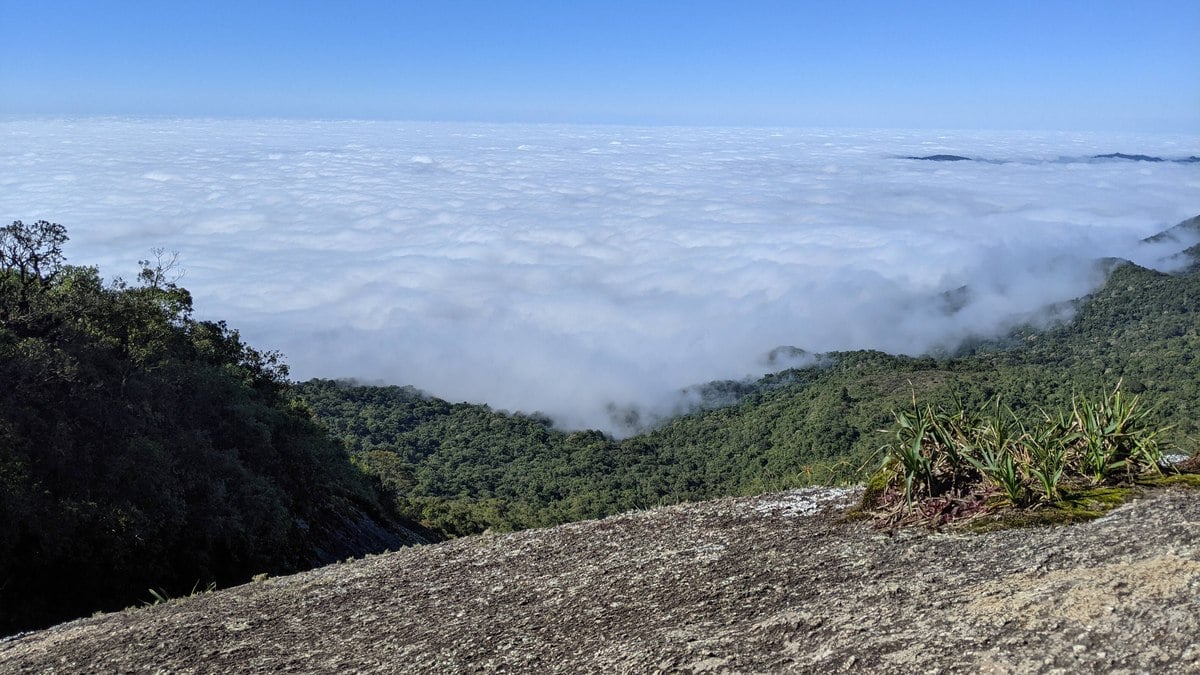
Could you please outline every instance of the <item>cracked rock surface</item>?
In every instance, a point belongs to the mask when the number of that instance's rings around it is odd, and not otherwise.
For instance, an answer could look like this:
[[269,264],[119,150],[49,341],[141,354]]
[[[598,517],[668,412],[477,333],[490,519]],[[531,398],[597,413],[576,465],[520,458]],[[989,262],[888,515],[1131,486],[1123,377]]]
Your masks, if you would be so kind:
[[0,671],[7,672],[797,672],[1171,673],[1200,671],[1200,495],[1182,490],[1158,491],[1088,524],[979,534],[939,534],[920,530],[882,531],[844,516],[858,491],[817,488],[661,508],[549,529],[473,537],[381,555],[139,609],[86,619],[0,641]]

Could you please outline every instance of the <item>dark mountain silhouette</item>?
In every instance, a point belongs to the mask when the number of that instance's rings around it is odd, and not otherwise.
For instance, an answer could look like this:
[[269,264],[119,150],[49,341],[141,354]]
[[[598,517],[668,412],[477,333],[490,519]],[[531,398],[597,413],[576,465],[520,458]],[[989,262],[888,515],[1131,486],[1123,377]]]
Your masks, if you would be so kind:
[[1163,158],[1139,154],[1128,154],[1116,153],[1097,155],[1092,156],[1093,159],[1116,159],[1132,161],[1157,162],[1161,162],[1165,161]]

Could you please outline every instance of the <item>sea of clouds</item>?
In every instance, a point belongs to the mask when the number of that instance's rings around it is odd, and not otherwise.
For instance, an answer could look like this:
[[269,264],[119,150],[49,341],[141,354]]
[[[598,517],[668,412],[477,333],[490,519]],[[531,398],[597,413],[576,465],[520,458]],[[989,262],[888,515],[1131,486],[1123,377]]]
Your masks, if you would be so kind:
[[[294,378],[339,377],[413,385],[440,397],[549,414],[563,426],[623,431],[606,412],[613,404],[662,415],[678,407],[681,388],[716,379],[742,379],[790,365],[765,359],[771,349],[785,344],[814,352],[863,348],[915,354],[998,333],[1052,303],[1083,295],[1103,281],[1095,259],[1112,255],[1163,268],[1180,244],[1144,245],[1139,240],[1200,212],[1200,164],[1089,159],[1115,151],[1181,158],[1200,153],[1198,137],[1047,133],[658,128],[369,122],[85,119],[0,121],[0,218],[53,220],[69,227],[68,258],[129,279],[155,246],[178,252],[200,318],[224,318],[255,346],[284,351]],[[990,161],[945,163],[903,158],[945,153]],[[943,293],[965,286],[966,305],[951,313]]]

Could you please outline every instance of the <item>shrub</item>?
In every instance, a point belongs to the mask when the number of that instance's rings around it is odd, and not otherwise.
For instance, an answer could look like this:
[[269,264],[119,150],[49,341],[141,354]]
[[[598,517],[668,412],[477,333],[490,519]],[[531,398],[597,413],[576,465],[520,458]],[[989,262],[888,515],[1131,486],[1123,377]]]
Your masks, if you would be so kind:
[[894,412],[895,424],[887,431],[893,440],[883,448],[885,459],[880,479],[883,489],[872,491],[864,507],[877,513],[885,523],[925,522],[934,526],[1007,507],[1030,508],[1060,503],[1065,492],[1104,486],[1130,485],[1141,475],[1159,472],[1164,449],[1158,438],[1163,430],[1153,424],[1153,410],[1142,406],[1139,396],[1124,395],[1119,383],[1111,393],[1094,398],[1074,396],[1069,413],[1044,414],[1029,427],[996,398],[979,410],[919,406],[914,398],[912,412]]

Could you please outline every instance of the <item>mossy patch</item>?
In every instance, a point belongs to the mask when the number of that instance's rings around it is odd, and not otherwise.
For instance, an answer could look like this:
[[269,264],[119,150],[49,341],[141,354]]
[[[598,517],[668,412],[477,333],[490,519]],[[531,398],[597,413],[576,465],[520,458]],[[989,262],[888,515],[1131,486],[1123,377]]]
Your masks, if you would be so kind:
[[1148,487],[1183,487],[1195,489],[1200,489],[1200,474],[1196,473],[1177,473],[1175,474],[1167,474],[1155,475],[1138,479],[1136,484]]
[[892,472],[885,469],[881,469],[875,473],[869,478],[864,487],[864,492],[861,499],[861,505],[864,510],[874,507],[888,487]]
[[1029,508],[1006,507],[994,510],[965,524],[965,529],[974,532],[988,532],[1016,528],[1061,525],[1083,522],[1100,517],[1115,508],[1155,490],[1166,488],[1182,488],[1200,490],[1200,474],[1188,473],[1145,475],[1137,478],[1131,486],[1102,486],[1065,492],[1061,500],[1053,504],[1044,504]]
[[875,517],[874,511],[888,488],[892,473],[885,469],[881,469],[870,476],[864,485],[864,491],[858,504],[850,509],[846,515],[849,520],[858,520],[871,519]]
[[1101,486],[1094,488],[1065,492],[1059,501],[1051,504],[1043,504],[1028,508],[1008,507],[991,512],[966,523],[966,529],[975,532],[986,532],[1017,528],[1062,525],[1088,521],[1099,517],[1146,491],[1138,486],[1123,487]]

